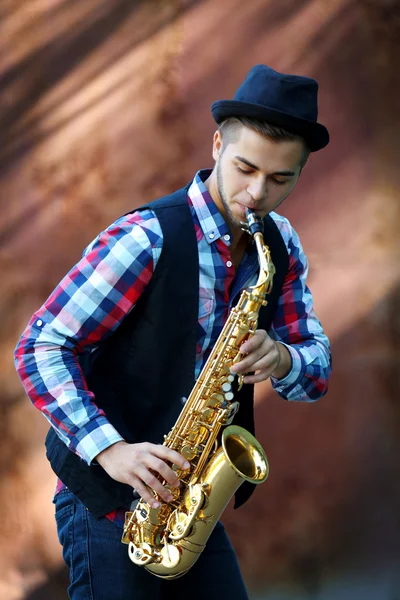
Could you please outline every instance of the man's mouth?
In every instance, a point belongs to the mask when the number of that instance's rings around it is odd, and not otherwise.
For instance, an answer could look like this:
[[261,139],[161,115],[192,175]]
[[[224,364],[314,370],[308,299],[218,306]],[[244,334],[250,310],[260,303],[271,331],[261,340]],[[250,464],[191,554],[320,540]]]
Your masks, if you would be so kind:
[[238,205],[243,213],[245,213],[246,209],[247,209],[253,212],[258,212],[255,207],[247,204],[239,203],[238,201]]

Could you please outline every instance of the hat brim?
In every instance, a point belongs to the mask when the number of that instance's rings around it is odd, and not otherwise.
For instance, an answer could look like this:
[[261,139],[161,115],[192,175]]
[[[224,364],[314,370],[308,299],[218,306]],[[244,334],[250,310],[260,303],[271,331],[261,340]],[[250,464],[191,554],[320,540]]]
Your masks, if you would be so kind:
[[221,100],[213,103],[211,109],[214,120],[219,124],[223,121],[230,117],[247,117],[265,121],[273,125],[284,128],[304,138],[311,152],[317,151],[325,147],[329,142],[329,132],[322,124],[296,117],[278,110],[254,103],[249,103],[233,100]]

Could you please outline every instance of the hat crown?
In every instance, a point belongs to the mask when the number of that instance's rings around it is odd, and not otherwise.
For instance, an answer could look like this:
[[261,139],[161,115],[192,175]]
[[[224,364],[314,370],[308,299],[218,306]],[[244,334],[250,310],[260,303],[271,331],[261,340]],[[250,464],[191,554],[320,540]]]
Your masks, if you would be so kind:
[[317,102],[318,84],[314,79],[302,76],[282,74],[265,65],[256,65],[250,70],[241,86],[237,90],[234,97],[235,101],[255,104],[268,107],[277,111],[284,112],[298,118],[316,122],[318,117],[318,106]]

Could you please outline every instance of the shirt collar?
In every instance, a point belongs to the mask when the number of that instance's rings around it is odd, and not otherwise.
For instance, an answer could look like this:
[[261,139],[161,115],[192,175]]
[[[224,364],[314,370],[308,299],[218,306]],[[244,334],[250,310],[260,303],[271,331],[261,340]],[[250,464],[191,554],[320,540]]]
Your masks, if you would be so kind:
[[189,198],[192,204],[198,219],[200,226],[207,241],[210,244],[222,237],[228,246],[231,240],[231,233],[222,215],[219,211],[216,205],[208,191],[204,183],[211,173],[212,169],[204,169],[197,172],[188,191]]

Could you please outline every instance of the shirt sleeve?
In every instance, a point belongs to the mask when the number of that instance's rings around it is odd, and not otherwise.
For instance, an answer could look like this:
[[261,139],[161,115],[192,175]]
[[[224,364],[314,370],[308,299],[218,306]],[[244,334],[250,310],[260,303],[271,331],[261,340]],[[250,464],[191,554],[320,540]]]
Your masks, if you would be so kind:
[[308,271],[308,263],[298,236],[287,219],[273,215],[277,225],[287,246],[289,255],[289,268],[283,286],[276,313],[271,326],[270,337],[284,344],[290,353],[292,360],[292,368],[286,377],[279,380],[271,376],[271,381],[274,389],[284,399],[294,401],[316,401],[326,393],[331,370],[331,357],[329,341],[323,330],[322,326],[315,313],[312,296],[306,282]]
[[82,258],[61,281],[40,309],[32,316],[15,349],[15,360],[16,368],[27,394],[36,408],[40,410],[67,446],[89,464],[97,454],[122,438],[96,404],[94,394],[88,390],[78,359],[78,354],[95,349],[98,343],[111,335],[129,313],[148,284],[162,250],[162,233],[157,218],[150,210],[130,214],[119,219],[98,236],[86,249]]

